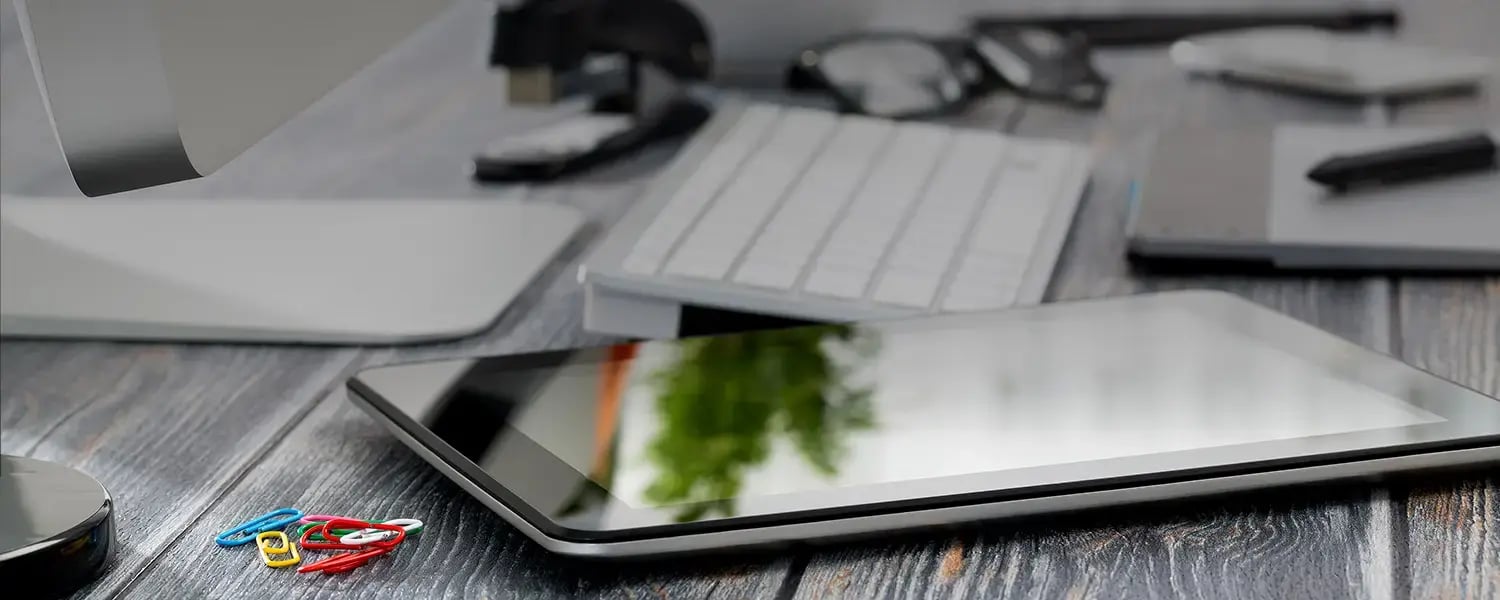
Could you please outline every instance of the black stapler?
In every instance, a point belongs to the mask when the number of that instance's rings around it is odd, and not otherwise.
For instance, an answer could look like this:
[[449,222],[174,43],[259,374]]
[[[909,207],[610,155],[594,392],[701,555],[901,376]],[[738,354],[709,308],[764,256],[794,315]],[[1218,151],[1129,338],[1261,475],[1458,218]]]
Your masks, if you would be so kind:
[[654,142],[690,133],[710,117],[710,108],[682,93],[685,85],[710,78],[713,62],[708,30],[700,16],[679,0],[526,0],[516,6],[499,8],[494,17],[494,33],[488,60],[490,66],[508,70],[507,98],[512,105],[550,105],[569,98],[586,97],[592,100],[593,114],[563,125],[560,129],[505,141],[475,158],[474,177],[483,182],[545,181],[574,174],[634,152]]

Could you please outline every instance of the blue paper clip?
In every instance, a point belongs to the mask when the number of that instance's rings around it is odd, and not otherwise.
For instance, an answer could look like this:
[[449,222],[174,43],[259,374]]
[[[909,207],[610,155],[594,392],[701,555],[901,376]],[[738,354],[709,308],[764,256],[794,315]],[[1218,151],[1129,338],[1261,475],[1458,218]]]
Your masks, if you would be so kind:
[[294,508],[281,508],[254,518],[221,533],[215,538],[215,542],[221,547],[232,547],[252,543],[259,533],[278,530],[294,523],[303,516],[303,512]]

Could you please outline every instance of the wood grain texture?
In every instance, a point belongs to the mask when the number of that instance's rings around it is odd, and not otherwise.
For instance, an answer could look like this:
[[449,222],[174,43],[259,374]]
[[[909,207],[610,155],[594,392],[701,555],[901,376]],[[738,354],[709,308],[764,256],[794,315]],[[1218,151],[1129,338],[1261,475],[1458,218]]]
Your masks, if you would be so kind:
[[[132,194],[181,197],[282,196],[369,197],[424,196],[491,196],[508,192],[472,185],[461,170],[471,152],[508,133],[556,121],[566,110],[541,111],[502,107],[503,78],[483,71],[474,42],[485,39],[487,3],[464,2],[210,178]],[[257,481],[270,488],[306,489],[308,479],[323,482],[321,502],[388,499],[416,507],[459,507],[434,524],[429,550],[401,568],[451,574],[453,586],[442,590],[451,596],[569,596],[591,589],[616,597],[698,596],[720,586],[730,598],[778,588],[782,570],[774,565],[726,565],[611,583],[587,576],[595,567],[538,562],[541,551],[401,447],[373,422],[354,412],[336,393],[281,446],[300,454],[271,454],[243,484],[194,473],[183,474],[207,488],[186,493],[195,512],[214,501],[216,507],[198,521],[210,534],[181,536],[187,520],[150,525],[134,520],[121,525],[137,535],[149,534],[90,596],[116,593],[123,581],[134,580],[130,596],[203,595],[210,590],[182,584],[161,559],[146,565],[139,559],[166,551],[172,559],[195,564],[218,526],[276,502],[247,491]],[[582,298],[574,278],[577,262],[598,234],[626,210],[645,176],[670,158],[673,148],[664,147],[595,173],[579,184],[536,191],[527,201],[565,203],[586,211],[592,222],[486,333],[452,343],[372,350],[367,362],[569,347],[602,341],[581,331]],[[0,346],[31,365],[52,362],[97,368],[107,360],[87,354],[87,345],[53,344],[59,356],[37,356],[8,341]],[[432,578],[407,578],[394,572],[381,577],[362,577],[361,593],[398,596],[427,595]],[[39,430],[70,416],[60,406],[45,412],[28,403],[5,413],[6,432]],[[15,184],[22,193],[66,188],[66,172],[19,153],[24,172],[40,175]],[[38,144],[46,138],[20,95],[7,85],[7,138],[12,120]],[[291,370],[284,375],[321,388],[342,381],[345,371],[308,373]],[[15,381],[17,390],[63,390],[64,376],[46,380],[34,374]],[[246,349],[295,364],[308,362],[307,354],[288,348]],[[176,381],[162,390],[163,401],[193,402],[191,386]],[[201,363],[227,377],[238,370],[228,356],[210,355]],[[103,370],[98,377],[75,377],[78,391],[112,388]],[[222,453],[247,461],[258,457],[250,444],[229,444]],[[293,415],[262,409],[266,426],[284,425]],[[162,432],[145,426],[122,434],[149,440]],[[243,365],[246,373],[274,374],[282,369],[269,365]],[[109,405],[104,411],[159,411],[161,407]],[[231,581],[211,589],[217,595],[242,591]],[[215,582],[223,565],[202,572],[203,582]],[[315,439],[355,451],[340,455]],[[233,569],[248,577],[266,569]],[[370,470],[389,471],[372,481]],[[124,498],[140,511],[149,507]],[[311,585],[317,578],[296,578]]]
[[[573,562],[545,552],[425,463],[336,393],[329,397],[253,470],[162,554],[162,558],[127,590],[130,596],[154,598],[180,593],[195,597],[231,596],[246,590],[272,590],[285,597],[316,598],[355,593],[363,597],[546,598],[758,598],[773,595],[780,586],[785,563],[766,559],[611,566],[606,564]],[[274,506],[297,506],[305,510],[360,515],[400,515],[423,519],[427,528],[387,559],[380,560],[350,576],[309,575],[268,569],[259,564],[252,549],[219,550],[210,539],[225,526]],[[307,552],[314,559],[324,554]]]
[[[125,361],[109,361],[111,351],[104,345],[81,346],[61,343],[6,343],[0,344],[0,452],[15,455],[28,455],[55,429],[99,395],[98,381],[117,380],[122,374]],[[78,379],[79,372],[88,372],[93,377]]]
[[[1500,474],[1454,481],[1445,478],[1404,490],[1407,558],[1404,574],[1413,598],[1500,598]],[[1500,277],[1477,281],[1408,279],[1401,282],[1399,298],[1400,356],[1408,362],[1492,396],[1500,396]]]
[[[133,512],[122,526],[128,551],[89,596],[188,597],[286,593],[294,597],[362,596],[694,598],[823,597],[1372,597],[1496,597],[1496,482],[1466,481],[1397,492],[1403,545],[1391,543],[1391,506],[1382,491],[1345,490],[1279,500],[1232,501],[1167,512],[1127,511],[1008,524],[882,543],[847,545],[795,556],[604,566],[548,556],[431,469],[336,394],[318,397],[357,360],[360,364],[585,345],[604,341],[580,331],[581,298],[573,271],[597,235],[623,213],[649,173],[669,158],[672,148],[662,148],[569,185],[532,193],[530,201],[562,203],[584,209],[592,224],[486,333],[448,344],[376,349],[363,355],[319,349],[0,342],[0,448],[80,465],[104,479]],[[1258,126],[1279,119],[1356,122],[1359,108],[1182,78],[1153,51],[1112,53],[1103,64],[1117,82],[1114,97],[1102,116],[1042,106],[1026,107],[1015,131],[1091,142],[1101,159],[1048,297],[1070,299],[1187,287],[1228,289],[1377,349],[1389,346],[1391,298],[1399,300],[1404,357],[1495,392],[1496,286],[1438,280],[1404,283],[1394,295],[1385,279],[1316,279],[1145,275],[1123,260],[1124,188],[1142,166],[1156,129],[1173,122]],[[150,195],[295,197],[496,196],[512,192],[474,186],[460,172],[470,153],[499,137],[556,120],[566,111],[503,107],[503,78],[480,65],[488,2],[468,0],[209,179],[152,190]],[[226,525],[281,504],[368,514],[404,513],[427,518],[432,531],[353,577],[308,577],[266,570],[248,551],[220,551],[208,539]],[[9,193],[76,194],[47,125],[7,2],[0,2],[0,116],[5,134],[0,147],[0,188]],[[1495,31],[1472,18],[1494,14],[1491,0],[1423,0],[1414,28],[1442,31],[1427,15],[1461,9],[1474,11],[1462,31]],[[962,123],[995,126],[1015,123],[1015,102],[1000,97],[961,117]],[[1449,119],[1470,103],[1402,108],[1402,119]],[[1480,334],[1449,336],[1452,327],[1478,325]],[[1097,0],[1071,0],[1049,6],[1096,6]]]
[[[296,597],[317,597],[352,592],[381,597],[471,597],[754,598],[776,594],[785,577],[787,562],[758,558],[611,567],[565,560],[546,553],[422,461],[346,401],[342,393],[332,394],[240,482],[222,492],[223,498],[150,569],[140,575],[128,591],[130,596],[155,597],[180,589],[215,596],[271,585]],[[279,573],[245,563],[253,555],[216,552],[205,558],[205,542],[226,522],[271,506],[292,505],[319,511],[347,511],[351,514],[398,514],[422,517],[430,528],[392,560],[360,572],[359,578],[331,578]],[[573,274],[597,232],[622,214],[628,204],[619,197],[631,189],[629,184],[596,188],[582,186],[552,191],[549,198],[589,209],[599,227],[585,232],[512,306],[488,333],[452,343],[375,350],[366,364],[574,347],[606,341],[581,330],[582,296]],[[646,164],[666,156],[642,157]]]
[[[1218,504],[1194,504],[1177,513],[1124,509],[1087,516],[999,523],[978,528],[973,534],[890,544],[856,545],[813,556],[798,589],[797,598],[1038,597],[1136,598],[1141,597],[1238,598],[1286,597],[1385,598],[1391,595],[1390,509],[1383,491],[1349,488],[1250,499],[1230,498]],[[1307,286],[1275,287],[1218,285],[1355,339],[1378,340],[1383,321],[1365,292]],[[1368,314],[1362,325],[1351,315]]]
[[[1500,598],[1500,475],[1453,481],[1446,479],[1393,492],[1403,530],[1406,561],[1399,566],[1399,581],[1412,598]],[[1492,396],[1500,396],[1500,279],[1406,278],[1398,283],[1397,295],[1400,358]],[[1500,3],[1459,0],[1409,0],[1403,3],[1408,18],[1401,34],[1403,39],[1430,46],[1494,58],[1492,75],[1479,97],[1457,97],[1400,105],[1393,113],[1396,125],[1438,125],[1493,126],[1500,123],[1500,27]]]
[[215,498],[283,434],[285,425],[310,409],[334,382],[347,375],[357,350],[273,349],[248,347],[91,344],[8,341],[0,345],[0,406],[4,407],[5,451],[74,466],[96,477],[116,499],[117,556],[108,574],[91,587],[98,593],[111,592],[141,569],[160,549],[197,518]]
[[[140,575],[128,591],[131,596],[154,597],[180,588],[211,595],[228,594],[245,586],[288,585],[294,597],[319,597],[343,590],[387,597],[426,595],[453,597],[492,597],[757,598],[775,595],[784,583],[789,561],[760,557],[606,567],[560,559],[549,555],[435,472],[335,393],[240,483],[223,492],[225,499],[202,517],[199,528],[184,535],[186,541],[210,538],[223,523],[281,502],[302,506],[328,506],[355,500],[392,502],[388,514],[430,515],[433,507],[446,507],[423,537],[424,551],[394,558],[387,570],[362,571],[358,584],[328,578],[299,576],[279,580],[265,569],[239,568],[246,555],[191,563],[204,549],[187,541],[167,548],[165,558]],[[609,339],[581,331],[583,294],[575,278],[577,266],[602,231],[624,214],[650,173],[669,159],[675,148],[661,148],[588,177],[583,184],[538,192],[535,201],[559,202],[586,210],[592,222],[485,333],[449,343],[374,349],[366,364],[584,346],[605,343]],[[1016,104],[1006,98],[982,104],[958,119],[977,124],[1004,120]],[[320,484],[299,497],[275,497],[277,486],[300,490],[310,478]],[[206,574],[228,572],[231,577],[212,584]],[[384,473],[375,484],[369,482],[370,468]],[[425,577],[401,577],[404,572],[434,573]],[[330,450],[328,443],[342,449],[353,445],[351,452]]]
[[[71,462],[97,475],[120,498],[124,551],[109,576],[83,595],[110,597],[126,582],[140,578],[131,596],[197,596],[190,587],[152,587],[161,562],[146,562],[172,545],[209,504],[239,497],[238,476],[322,394],[309,394],[341,383],[356,352],[257,346],[231,348],[28,342],[2,342],[4,450]],[[462,173],[470,153],[507,134],[556,121],[572,109],[533,110],[502,106],[504,77],[483,69],[479,43],[487,37],[489,3],[466,0],[211,177],[129,194],[125,196],[230,197],[482,197],[513,194],[510,190],[476,186]],[[456,342],[370,351],[361,362],[576,346],[600,341],[581,332],[581,296],[574,278],[577,261],[598,233],[627,209],[643,178],[670,157],[674,148],[663,147],[593,174],[578,185],[539,190],[526,201],[567,203],[583,210],[593,221],[486,333]],[[452,556],[476,551],[467,534],[502,540],[499,549],[523,546],[525,554],[506,571],[493,556],[465,564],[479,583],[447,590],[454,596],[506,595],[505,589],[521,590],[519,598],[548,588],[561,597],[583,588],[538,579],[531,563],[538,550],[446,480],[430,494],[407,496],[407,487],[435,483],[441,477],[400,447],[382,447],[406,461],[390,468],[419,482],[393,477],[372,486],[366,470],[382,467],[366,452],[284,464],[271,460],[259,476],[279,482],[291,471],[303,478],[327,478],[341,498],[403,498],[413,502],[467,506],[444,544],[412,567],[432,572],[452,568]],[[14,15],[5,2],[4,85],[4,190],[8,193],[77,195],[49,129],[22,47],[13,43]],[[685,590],[775,589],[781,580],[777,570],[730,567],[704,569],[700,584],[690,575],[635,580],[635,588],[617,587],[612,595],[648,597]],[[340,395],[326,399],[327,411],[300,426],[396,443],[372,422],[350,411]],[[201,520],[210,529],[260,505],[233,503]],[[193,538],[188,561],[196,561],[206,538]],[[406,595],[423,595],[419,588],[405,587]],[[329,423],[333,419],[350,420],[346,428]],[[225,594],[255,589],[222,587]],[[366,589],[378,595],[380,583]]]

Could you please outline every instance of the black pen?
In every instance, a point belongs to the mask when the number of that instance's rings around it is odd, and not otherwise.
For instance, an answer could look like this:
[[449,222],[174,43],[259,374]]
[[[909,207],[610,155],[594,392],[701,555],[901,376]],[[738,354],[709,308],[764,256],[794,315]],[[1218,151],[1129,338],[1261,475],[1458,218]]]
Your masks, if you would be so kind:
[[1487,133],[1470,133],[1447,139],[1425,142],[1354,155],[1335,155],[1315,165],[1306,175],[1313,181],[1338,191],[1363,184],[1384,184],[1453,175],[1497,168],[1497,145]]
[[1333,31],[1359,31],[1373,29],[1395,30],[1400,24],[1400,14],[1392,7],[1332,7],[1328,8],[1271,9],[1257,8],[1242,11],[1217,9],[1208,12],[1187,10],[1171,11],[1149,11],[1129,10],[1122,13],[1070,14],[1037,14],[1030,12],[1011,14],[982,14],[976,17],[975,24],[981,30],[991,27],[1038,27],[1063,33],[1080,32],[1093,47],[1165,44],[1193,35],[1257,27],[1295,26],[1310,27]]

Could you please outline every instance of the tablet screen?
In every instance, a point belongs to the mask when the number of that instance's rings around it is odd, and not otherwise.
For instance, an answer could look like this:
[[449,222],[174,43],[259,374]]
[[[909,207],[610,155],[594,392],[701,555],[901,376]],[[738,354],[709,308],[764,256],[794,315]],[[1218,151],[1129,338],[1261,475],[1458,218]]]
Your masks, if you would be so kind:
[[531,362],[493,359],[465,363],[441,380],[447,398],[386,387],[381,394],[504,486],[526,488],[527,500],[574,527],[605,530],[720,519],[1122,477],[1379,448],[1454,437],[1457,432],[1500,434],[1500,411],[1484,397],[1462,424],[1453,421],[1459,401],[1439,390],[1464,390],[1286,318],[1234,319],[1186,304],[1138,302],[1073,310],[1045,309],[932,320],[799,328],[728,336],[624,344]]
[[[1389,395],[1340,378],[1318,366],[1244,336],[1217,330],[1188,313],[1160,312],[1130,321],[1089,314],[1086,318],[999,322],[984,328],[954,327],[883,332],[880,328],[802,330],[738,340],[640,343],[627,367],[618,428],[620,459],[609,487],[618,499],[640,507],[686,500],[717,500],[731,491],[711,485],[687,486],[687,495],[658,491],[673,475],[711,464],[703,452],[716,442],[725,444],[724,471],[741,470],[734,495],[756,496],[995,471],[1416,425],[1444,419]],[[599,364],[565,366],[564,378],[596,378]],[[547,447],[546,432],[529,430],[523,420],[517,427]]]

